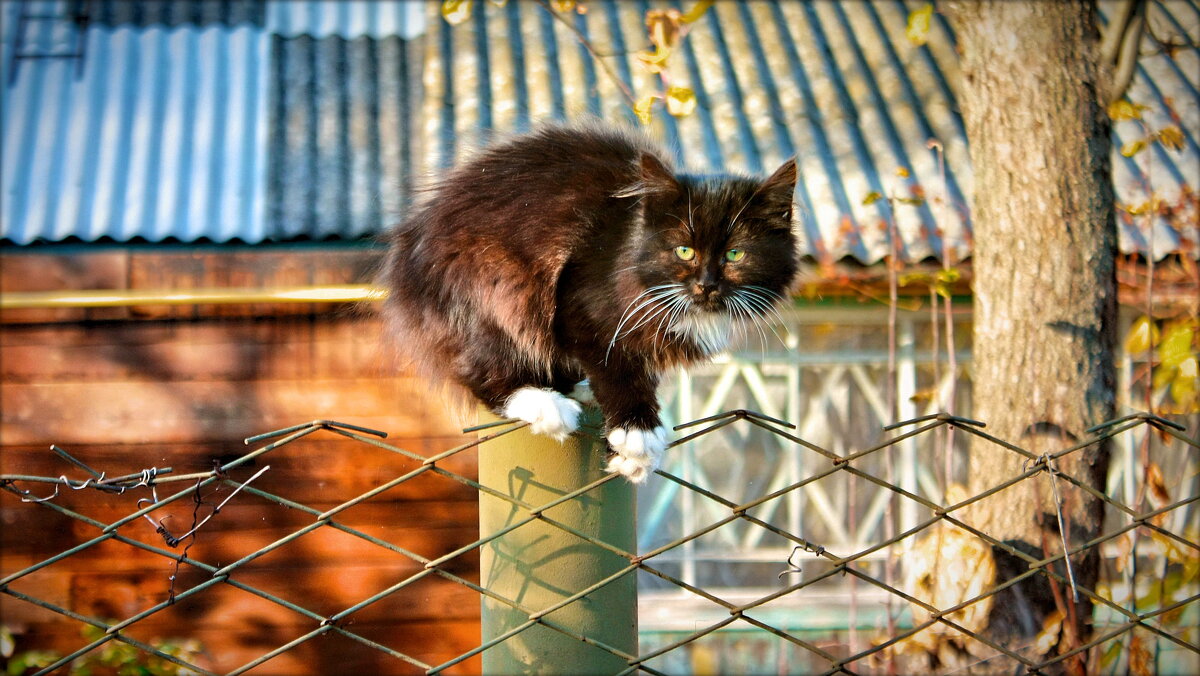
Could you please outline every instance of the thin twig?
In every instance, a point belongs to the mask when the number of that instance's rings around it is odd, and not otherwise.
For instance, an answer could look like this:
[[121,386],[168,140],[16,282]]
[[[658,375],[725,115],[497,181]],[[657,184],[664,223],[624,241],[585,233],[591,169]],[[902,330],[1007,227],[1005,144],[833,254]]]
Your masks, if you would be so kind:
[[634,109],[636,105],[636,100],[633,93],[590,41],[578,28],[552,8],[547,0],[535,0],[539,5],[554,18],[570,30],[579,42],[610,79],[618,88],[630,109]]

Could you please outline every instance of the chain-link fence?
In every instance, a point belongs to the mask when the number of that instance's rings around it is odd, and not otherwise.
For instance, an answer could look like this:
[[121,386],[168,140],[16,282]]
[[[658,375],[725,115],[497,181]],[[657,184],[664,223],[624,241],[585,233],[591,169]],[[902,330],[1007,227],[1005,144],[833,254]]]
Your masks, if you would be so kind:
[[[629,551],[557,519],[555,507],[593,495],[620,476],[604,474],[548,501],[529,502],[520,488],[483,485],[463,457],[488,452],[488,443],[519,443],[524,422],[504,421],[466,430],[477,439],[428,456],[387,443],[380,432],[324,419],[246,439],[254,449],[200,473],[179,474],[156,466],[114,478],[56,447],[71,476],[0,475],[10,510],[45,510],[51,526],[19,537],[61,543],[57,554],[1,573],[0,592],[76,626],[82,636],[73,652],[24,651],[5,635],[9,673],[117,673],[122,661],[144,669],[119,673],[286,673],[279,658],[300,651],[339,655],[352,648],[372,653],[378,673],[468,673],[481,669],[481,655],[527,632],[550,631],[557,639],[585,644],[620,664],[619,674],[731,671],[729,657],[704,653],[706,639],[737,629],[761,632],[784,646],[784,658],[766,669],[778,673],[904,673],[918,669],[969,670],[996,664],[1008,673],[1074,671],[1086,656],[1089,673],[1193,673],[1200,665],[1200,550],[1195,517],[1200,443],[1178,424],[1144,413],[1096,425],[1085,439],[1043,456],[988,435],[982,423],[942,413],[886,427],[883,444],[839,454],[795,436],[789,423],[739,409],[678,426],[675,448],[731,425],[754,426],[819,459],[812,474],[741,504],[666,471],[658,474],[686,494],[722,505],[725,517],[647,552]],[[922,516],[917,525],[857,551],[837,551],[759,516],[773,502],[840,473],[893,492],[895,501],[917,504]],[[617,562],[604,577],[582,588],[565,590],[551,606],[531,607],[523,594],[502,593],[481,584],[479,554],[506,535],[534,523],[567,534],[576,547],[593,547]],[[862,468],[866,458],[891,452],[898,443],[937,431],[971,435],[1025,459],[1020,475],[996,478],[989,489],[974,495],[923,496]],[[629,651],[558,621],[556,613],[629,579],[649,576],[721,610],[719,620],[695,619],[693,626]],[[1064,540],[1038,556],[975,528],[965,514],[1020,482],[1047,481],[1061,499],[1085,494],[1104,501],[1109,517],[1101,534],[1085,541]],[[761,586],[769,590],[755,598],[730,600],[720,591],[690,584],[655,559],[734,522],[766,530],[792,547],[792,556],[765,569]],[[387,520],[389,529],[380,531],[345,517],[393,489],[418,482],[464,485],[509,513],[504,527],[467,543],[443,539],[417,547],[398,544],[386,534],[421,527],[428,513],[373,513],[366,521]],[[293,499],[295,481],[269,482],[272,469],[293,461],[288,452],[329,433],[405,463],[405,469],[379,477],[371,488],[331,508],[317,508]],[[394,575],[383,588],[365,589],[359,601],[330,614],[316,591],[297,591],[285,565],[264,566],[286,560],[294,544],[313,533],[331,531],[360,551],[363,547],[395,557]],[[430,661],[429,639],[390,635],[364,617],[428,603],[434,579],[461,592],[457,597],[506,609],[510,624],[473,647]],[[220,626],[221,613],[207,613],[190,636],[163,640],[154,635],[155,618],[194,606],[230,590],[291,617],[302,629],[237,665],[203,648],[204,639],[234,628]],[[40,575],[69,559],[79,566],[102,551],[109,562],[122,551],[161,558],[165,574],[144,581],[148,601],[139,612],[114,619],[78,611],[71,594],[44,588]],[[1154,435],[1176,457],[1167,480],[1159,469],[1147,471],[1135,505],[1112,498],[1058,469],[1056,461],[1126,434]],[[805,595],[833,576],[850,576],[887,597],[885,618],[864,647],[799,630],[777,618],[813,612],[817,601]],[[1045,580],[1066,598],[1083,599],[1093,607],[1093,624],[1087,636],[1065,637],[1065,615],[1050,613],[1034,636],[1020,646],[996,639],[986,619],[997,595],[1028,579]],[[295,528],[286,536],[263,544],[236,528],[215,528],[234,505],[261,513],[287,512]],[[1063,548],[1072,556],[1100,549],[1117,564],[1090,586],[1079,584],[1064,561]],[[1020,559],[1027,570],[1002,580],[990,562],[994,550]],[[70,496],[104,496],[108,515],[92,516],[74,508]],[[192,549],[219,540],[221,560],[201,560]],[[304,480],[323,484],[327,468],[316,468]],[[317,670],[336,671],[337,658]],[[335,584],[355,583],[350,571]]]

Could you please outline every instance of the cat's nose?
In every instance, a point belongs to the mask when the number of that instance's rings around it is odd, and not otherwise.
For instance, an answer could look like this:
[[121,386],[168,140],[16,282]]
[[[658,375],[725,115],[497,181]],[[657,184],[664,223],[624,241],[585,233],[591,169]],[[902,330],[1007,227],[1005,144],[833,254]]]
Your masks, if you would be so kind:
[[705,298],[712,296],[717,290],[717,283],[705,280],[694,283],[692,287],[692,292],[694,296]]

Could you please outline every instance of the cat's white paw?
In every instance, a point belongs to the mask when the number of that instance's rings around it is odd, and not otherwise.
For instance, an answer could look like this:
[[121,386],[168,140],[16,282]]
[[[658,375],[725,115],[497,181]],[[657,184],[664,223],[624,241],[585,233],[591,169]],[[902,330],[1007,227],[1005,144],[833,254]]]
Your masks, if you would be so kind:
[[580,403],[566,397],[557,391],[532,387],[524,387],[515,391],[507,400],[502,414],[508,418],[515,418],[529,422],[531,431],[562,441],[578,428],[578,421],[582,408]]
[[591,389],[589,381],[585,379],[576,384],[568,396],[572,399],[586,406],[596,405],[596,399],[593,390]]
[[614,453],[606,467],[607,471],[621,474],[634,483],[643,483],[658,466],[667,444],[666,439],[667,433],[664,427],[660,426],[651,430],[638,428],[619,428],[611,430],[606,437]]

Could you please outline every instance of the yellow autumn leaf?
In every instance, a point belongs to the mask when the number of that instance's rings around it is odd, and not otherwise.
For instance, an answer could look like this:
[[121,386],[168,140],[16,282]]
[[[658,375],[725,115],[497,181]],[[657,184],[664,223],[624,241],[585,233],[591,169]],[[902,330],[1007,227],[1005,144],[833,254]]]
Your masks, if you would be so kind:
[[1161,129],[1157,134],[1157,140],[1166,148],[1177,151],[1181,151],[1184,146],[1184,137],[1181,129],[1177,126],[1171,126]]
[[691,88],[679,86],[672,86],[666,91],[665,102],[668,113],[676,117],[681,117],[689,115],[695,110],[697,103],[697,99],[694,92]]
[[930,30],[933,11],[933,4],[927,3],[917,9],[909,13],[905,33],[908,40],[915,46],[922,46],[927,43]]
[[1172,399],[1178,404],[1185,407],[1190,407],[1195,403],[1197,395],[1197,386],[1200,381],[1200,368],[1197,357],[1193,355],[1184,360],[1179,366],[1175,378],[1171,381],[1170,392]]
[[1139,204],[1118,205],[1118,207],[1132,216],[1139,216],[1157,212],[1162,205],[1162,200],[1157,197],[1152,197],[1151,199]]
[[551,6],[557,11],[561,13],[569,12],[574,10],[576,6],[576,0],[551,0]]
[[1153,368],[1151,385],[1153,390],[1157,391],[1167,386],[1174,381],[1178,371],[1177,367],[1171,366],[1161,365]]
[[651,120],[651,108],[657,95],[648,95],[638,100],[634,106],[634,111],[640,121],[644,125],[648,125]]
[[961,272],[958,268],[950,267],[938,271],[935,275],[938,281],[945,283],[953,283],[959,281],[961,278]]
[[931,277],[929,274],[922,272],[908,272],[900,275],[898,279],[898,285],[902,287],[908,286],[915,283],[930,283]]
[[656,46],[655,51],[641,51],[636,53],[636,57],[641,63],[643,67],[648,73],[655,74],[661,73],[665,71],[667,67],[667,61],[671,53],[669,49],[662,48]]
[[895,172],[898,177],[905,178],[909,177],[911,175],[909,169],[905,167],[901,166],[896,168]]
[[685,14],[679,19],[684,23],[693,23],[701,18],[708,9],[713,5],[715,0],[700,0]]
[[1141,316],[1135,321],[1126,338],[1125,345],[1126,352],[1131,355],[1140,353],[1150,349],[1159,340],[1159,332],[1156,324],[1148,316]]
[[441,14],[446,21],[452,25],[458,25],[466,21],[470,18],[472,11],[472,0],[443,0],[441,7]]
[[1132,157],[1138,153],[1146,147],[1146,143],[1145,139],[1139,139],[1123,145],[1120,150],[1121,154],[1126,157]]
[[1196,356],[1191,347],[1196,329],[1195,321],[1189,320],[1173,321],[1164,328],[1162,340],[1158,347],[1158,354],[1161,364],[1168,367],[1179,367],[1187,358]]
[[883,197],[881,193],[874,191],[870,191],[864,198],[862,202],[863,205],[868,205],[872,204],[877,201]]
[[1040,656],[1046,654],[1059,643],[1064,615],[1061,610],[1056,610],[1047,616],[1043,622],[1043,627],[1035,639],[1034,646],[1035,653]]
[[940,296],[947,299],[952,299],[953,295],[953,284],[961,279],[961,272],[956,268],[948,268],[938,271],[935,275],[934,291]]
[[1148,106],[1137,104],[1127,100],[1123,99],[1110,103],[1107,109],[1108,116],[1115,121],[1119,121],[1138,120],[1142,118],[1142,112],[1148,109]]

